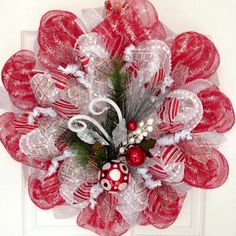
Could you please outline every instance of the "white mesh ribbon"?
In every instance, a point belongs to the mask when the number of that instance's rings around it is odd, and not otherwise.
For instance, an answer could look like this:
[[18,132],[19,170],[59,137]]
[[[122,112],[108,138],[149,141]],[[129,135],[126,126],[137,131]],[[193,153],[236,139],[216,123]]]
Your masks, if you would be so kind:
[[164,79],[164,75],[169,75],[171,70],[171,53],[170,49],[164,42],[157,40],[151,40],[140,43],[135,49],[132,50],[133,54],[132,56],[133,60],[132,62],[137,66],[138,70],[138,75],[139,79],[143,80],[144,77],[145,79],[144,83],[145,82],[149,82],[154,83],[159,82]]
[[61,165],[58,173],[58,177],[61,183],[60,192],[61,196],[65,199],[65,201],[80,210],[87,206],[92,202],[94,203],[96,199],[95,194],[90,195],[90,192],[94,193],[94,187],[97,181],[98,170],[91,166],[92,165],[82,166],[75,157],[68,158],[70,159],[65,160],[63,164]]
[[56,82],[52,76],[48,73],[37,73],[37,74],[33,76],[30,80],[30,85],[32,89],[36,99],[40,105],[46,106],[47,105],[51,104],[56,101],[60,99],[60,94],[61,90],[56,87]]
[[[158,112],[159,118],[158,116],[156,120],[157,128],[156,137],[158,144],[162,146],[176,144],[183,140],[188,140],[192,138],[190,132],[198,125],[202,118],[203,114],[203,109],[202,104],[200,100],[196,94],[188,90],[179,89],[173,91],[167,95],[161,106],[161,108]],[[162,133],[168,131],[171,135],[159,135]]]
[[142,178],[140,174],[135,173],[128,186],[124,191],[116,193],[114,193],[118,200],[118,203],[115,210],[119,211],[122,216],[126,221],[128,224],[132,225],[138,222],[139,217],[139,213],[147,207],[147,188],[146,188],[144,180]]
[[78,40],[77,39],[76,47],[75,47],[81,57],[87,58],[89,61],[87,66],[88,76],[90,78],[91,82],[91,90],[90,92],[92,97],[105,96],[107,95],[108,91],[108,83],[107,78],[105,74],[111,70],[111,63],[109,54],[106,49],[103,41],[102,37],[95,33],[88,33],[88,34],[80,36]]
[[184,177],[184,163],[182,162],[178,162],[180,163],[175,163],[169,164],[165,166],[164,165],[164,169],[168,175],[168,178],[165,179],[165,182],[172,183],[178,183],[182,182],[182,181]]
[[58,205],[60,206],[56,206],[52,209],[54,217],[57,219],[66,219],[71,218],[78,215],[83,208],[80,208],[76,206],[70,205]]
[[91,209],[94,209],[97,204],[96,200],[99,196],[104,190],[100,183],[96,183],[98,184],[92,186],[90,190],[90,197],[88,201],[89,201]]
[[186,84],[181,87],[181,89],[188,90],[196,94],[197,94],[204,90],[213,86],[214,86],[214,84],[207,80],[203,79],[197,79],[199,80],[195,80]]
[[89,165],[88,165],[85,167],[81,165],[75,157],[73,157],[64,161],[59,170],[58,177],[60,182],[66,184],[75,184],[78,186],[86,182],[92,183],[96,183],[97,182],[97,178],[98,172],[95,168]]
[[58,117],[56,118],[41,118],[39,121],[39,128],[37,128],[27,134],[22,136],[19,142],[19,146],[21,151],[26,155],[32,156],[33,157],[37,160],[43,161],[44,160],[49,160],[53,158],[54,157],[59,156],[60,152],[56,146],[55,144],[60,135],[61,135],[65,132],[66,128],[66,122],[62,119]]
[[[95,66],[97,62],[101,62],[100,59],[103,60],[108,60],[109,58],[109,54],[106,49],[103,40],[101,36],[100,36],[96,33],[87,33],[89,34],[81,35],[77,41],[76,48],[79,50],[80,54],[86,57],[90,60],[91,65],[91,69]],[[91,72],[93,73],[92,69]],[[99,61],[95,61],[98,60],[100,60]]]
[[200,136],[205,138],[209,144],[215,147],[219,147],[219,145],[223,143],[225,140],[226,139],[223,133],[219,133],[215,131],[211,131],[213,132],[207,132],[203,133],[195,134],[196,136]]
[[189,91],[185,90],[178,89],[170,93],[167,97],[176,98],[180,101],[180,111],[173,121],[175,123],[180,123],[184,124],[184,129],[187,130],[191,130],[195,128],[198,125],[202,118],[203,114],[203,109],[202,104],[199,98],[193,93]]
[[154,148],[150,150],[150,151],[153,156],[153,158],[151,158],[148,166],[155,179],[160,179],[162,182],[174,184],[172,183],[178,183],[182,182],[184,175],[184,165],[185,157],[183,153],[179,147],[174,145],[173,145],[169,147],[163,147],[161,148],[157,143]]

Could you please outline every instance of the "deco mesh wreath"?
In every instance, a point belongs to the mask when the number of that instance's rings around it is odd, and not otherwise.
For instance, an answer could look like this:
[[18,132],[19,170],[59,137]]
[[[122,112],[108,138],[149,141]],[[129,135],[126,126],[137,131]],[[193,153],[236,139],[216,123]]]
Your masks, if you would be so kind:
[[228,165],[226,159],[216,148],[223,133],[231,129],[234,123],[234,112],[230,101],[216,86],[217,77],[215,73],[219,65],[220,57],[214,44],[205,36],[195,32],[186,32],[176,36],[161,23],[153,6],[147,0],[119,0],[106,2],[103,16],[93,9],[83,11],[84,15],[79,18],[71,12],[56,10],[46,13],[41,20],[38,33],[38,49],[36,53],[26,50],[22,50],[13,55],[6,63],[2,71],[2,80],[16,111],[3,114],[0,118],[2,143],[13,158],[31,168],[31,174],[28,180],[29,195],[34,203],[42,209],[49,209],[61,206],[65,217],[76,211],[78,225],[105,236],[116,236],[124,234],[133,225],[152,225],[158,228],[166,228],[175,221],[180,211],[187,192],[192,187],[211,189],[221,186],[228,178]]

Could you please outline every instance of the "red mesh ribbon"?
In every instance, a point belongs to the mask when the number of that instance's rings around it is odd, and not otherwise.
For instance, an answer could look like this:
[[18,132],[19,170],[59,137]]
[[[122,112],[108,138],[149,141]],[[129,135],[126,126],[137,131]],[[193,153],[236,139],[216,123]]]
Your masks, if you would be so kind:
[[207,189],[216,188],[222,185],[227,180],[228,176],[229,169],[227,161],[223,155],[218,151],[210,146],[205,138],[199,135],[195,135],[191,141],[185,141],[180,143],[181,149],[185,152],[186,156],[185,169],[184,182],[192,186]]
[[174,222],[178,216],[182,207],[183,202],[185,198],[185,195],[181,195],[177,194],[177,193],[172,186],[164,185],[162,186],[157,188],[153,190],[150,190],[148,197],[149,197],[148,206],[142,213],[142,216],[140,222],[141,225],[146,225],[151,224],[156,227],[161,229],[166,228],[169,226],[174,223]]
[[46,161],[44,162],[36,160],[33,158],[25,155],[20,151],[19,146],[19,141],[22,135],[23,134],[17,133],[17,129],[20,130],[19,125],[18,128],[15,127],[16,123],[15,122],[17,121],[14,113],[5,113],[1,116],[0,117],[0,124],[1,128],[0,135],[0,139],[6,149],[12,157],[15,160],[22,163],[22,164],[36,168],[47,170],[50,164],[50,162]]
[[219,65],[220,59],[218,52],[214,44],[205,36],[195,32],[186,32],[177,36],[172,44],[171,50],[172,52],[172,62],[173,68],[172,75],[176,80],[175,75],[176,71],[179,71],[179,73],[184,72],[181,79],[184,79],[183,83],[192,81],[193,80],[203,78],[201,79],[206,79],[210,77],[217,69]]
[[212,158],[205,163],[198,162],[198,161],[191,158],[191,157],[187,158],[187,160],[185,166],[185,174],[184,181],[188,184],[192,186],[201,188],[210,189],[219,187],[224,184],[228,177],[228,175],[229,169],[228,164],[224,156],[218,151],[216,149],[212,149],[211,154],[212,152]]
[[107,48],[111,55],[120,58],[123,54],[125,48],[132,44],[136,45],[145,40],[150,39],[165,39],[165,31],[162,25],[158,20],[158,16],[155,9],[152,4],[148,1],[144,0],[128,0],[120,7],[114,8],[111,14],[107,17],[96,27],[92,31],[97,33],[102,36],[105,42]]
[[36,73],[31,70],[35,67],[36,62],[32,51],[22,50],[13,55],[6,63],[3,68],[2,73],[2,80],[5,87],[9,94],[10,98],[14,105],[20,109],[25,110],[29,110],[36,106],[37,102],[33,93],[32,92],[29,82],[31,77]]
[[59,191],[60,183],[57,176],[57,172],[51,176],[46,178],[42,181],[39,178],[32,176],[29,178],[28,183],[29,194],[32,201],[33,201],[35,205],[44,210],[52,208],[57,205],[60,205],[64,203],[64,200],[60,195]]
[[53,10],[48,12],[42,17],[39,28],[38,41],[40,46],[39,55],[39,59],[42,64],[45,68],[52,69],[57,69],[59,65],[64,66],[70,64],[74,64],[78,63],[76,55],[73,49],[77,39],[83,32],[79,27],[76,22],[77,16],[70,12],[57,10]]
[[198,95],[202,103],[204,112],[203,117],[199,124],[194,130],[194,132],[200,132],[215,131],[221,133],[223,133],[229,131],[233,126],[235,121],[235,117],[233,107],[229,98],[217,89],[217,88],[214,87],[201,91]]
[[29,126],[28,121],[29,113],[24,113],[15,118],[14,122],[13,123],[14,126],[17,132],[22,135],[26,134],[35,129],[39,127],[38,123],[36,120],[34,124],[30,124]]
[[130,226],[126,223],[122,216],[114,208],[117,203],[117,200],[114,195],[112,195],[108,193],[104,193],[99,196],[99,197],[97,201],[97,205],[93,211],[89,206],[82,210],[77,219],[77,224],[82,227],[90,230],[102,236],[120,236],[124,234],[128,230]]

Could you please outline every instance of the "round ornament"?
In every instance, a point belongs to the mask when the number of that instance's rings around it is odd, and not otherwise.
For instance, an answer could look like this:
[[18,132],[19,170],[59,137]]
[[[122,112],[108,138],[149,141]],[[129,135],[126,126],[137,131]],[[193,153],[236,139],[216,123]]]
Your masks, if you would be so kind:
[[137,167],[141,165],[145,162],[146,158],[146,154],[144,150],[141,148],[137,146],[132,146],[134,147],[129,148],[126,154],[126,160],[129,165],[135,167]]
[[128,167],[120,161],[118,160],[113,160],[113,161],[105,163],[98,173],[98,179],[104,190],[111,192],[116,192],[125,190],[130,180],[130,173]]
[[135,131],[137,129],[138,125],[136,121],[132,120],[130,120],[127,124],[127,129],[130,131]]

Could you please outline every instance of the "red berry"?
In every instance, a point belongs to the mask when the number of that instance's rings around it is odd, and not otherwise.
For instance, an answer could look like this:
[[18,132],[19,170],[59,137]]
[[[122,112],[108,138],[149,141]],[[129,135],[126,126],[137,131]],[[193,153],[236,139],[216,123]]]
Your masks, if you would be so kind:
[[135,131],[137,128],[137,122],[133,120],[132,120],[128,122],[127,125],[127,129],[130,131]]
[[126,154],[126,160],[129,165],[135,167],[142,165],[145,161],[146,159],[146,155],[145,151],[141,148],[137,146],[135,146],[130,148],[129,148]]

